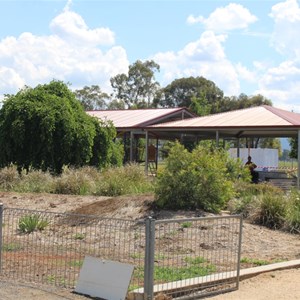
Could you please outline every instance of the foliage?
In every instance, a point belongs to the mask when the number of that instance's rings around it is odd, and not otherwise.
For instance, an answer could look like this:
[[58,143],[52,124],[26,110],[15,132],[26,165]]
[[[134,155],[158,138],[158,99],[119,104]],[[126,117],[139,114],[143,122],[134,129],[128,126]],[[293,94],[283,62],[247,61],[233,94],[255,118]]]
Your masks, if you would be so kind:
[[298,138],[290,138],[289,141],[290,147],[291,149],[289,154],[290,158],[294,158],[297,159],[298,157]]
[[264,194],[260,199],[260,203],[259,201],[260,206],[258,211],[254,219],[256,223],[266,226],[273,229],[278,229],[283,227],[286,214],[286,203],[285,198],[280,195]]
[[191,103],[189,107],[189,110],[200,116],[202,116],[209,115],[211,111],[211,107],[212,105],[208,103],[208,101],[205,96],[204,92],[201,92],[200,96],[198,97],[193,96],[191,99]]
[[54,186],[54,182],[53,178],[49,172],[43,172],[39,170],[31,170],[28,172],[24,172],[26,171],[21,172],[20,180],[16,183],[14,187],[14,191],[19,192],[24,192],[22,193],[28,192],[41,193],[43,192],[48,193],[52,193],[53,191]]
[[269,184],[249,184],[240,181],[235,188],[237,192],[236,197],[230,200],[227,207],[232,214],[241,214],[252,222],[258,224],[264,225],[273,229],[284,229],[294,233],[300,233],[300,192],[296,189],[285,193],[280,189]]
[[14,165],[9,168],[0,169],[0,190],[20,192],[41,192],[61,194],[86,195],[107,195],[111,196],[127,194],[135,194],[140,193],[153,192],[153,178],[149,179],[145,174],[143,169],[138,165],[130,164],[123,167],[111,167],[101,171],[95,167],[87,166],[79,168],[72,168],[64,165],[61,175],[53,175],[48,172],[43,172],[30,169],[29,171],[21,170],[20,175]]
[[296,190],[292,190],[290,194],[289,195],[289,200],[287,204],[285,222],[286,220],[286,228],[290,231],[296,233],[300,233],[300,191]]
[[128,164],[121,167],[108,169],[102,172],[102,176],[100,181],[98,182],[96,194],[98,195],[111,196],[115,196],[127,194],[135,194],[149,192],[153,191],[153,184],[145,174],[143,169],[138,165],[136,164]]
[[79,100],[83,107],[85,111],[91,110],[95,110],[104,109],[107,107],[107,103],[110,98],[108,94],[104,92],[102,92],[100,87],[97,85],[93,85],[91,86],[85,86],[81,89],[75,90],[74,95],[75,93],[75,97]]
[[20,177],[16,167],[17,166],[11,165],[4,168],[0,169],[0,189],[4,191],[9,191],[13,189],[18,183],[20,181]]
[[41,231],[45,229],[49,224],[49,222],[44,218],[40,216],[42,215],[36,214],[28,214],[30,215],[25,215],[21,217],[18,224],[18,228],[21,233],[24,233],[29,234],[36,230]]
[[85,195],[92,194],[95,192],[97,179],[98,181],[100,177],[100,173],[95,168],[91,167],[84,167],[76,169],[65,167],[61,175],[55,178],[54,193],[60,194],[64,194]]
[[93,141],[92,150],[92,156],[88,164],[91,166],[95,166],[101,169],[111,166],[120,166],[122,162],[123,155],[123,151],[122,146],[118,143],[112,142],[116,135],[116,130],[111,121],[99,120],[93,117],[93,121],[96,133]]
[[159,87],[159,83],[155,80],[154,73],[160,69],[159,65],[152,60],[143,62],[138,59],[134,64],[130,65],[129,68],[128,75],[124,74],[119,74],[111,78],[111,85],[114,90],[116,98],[123,101],[128,108],[140,108],[151,107],[153,99],[154,98]]
[[237,162],[236,165],[232,163],[230,157],[226,151],[219,149],[211,149],[207,147],[199,146],[189,153],[180,143],[176,142],[172,148],[166,161],[166,165],[163,171],[159,174],[155,189],[156,203],[160,208],[183,209],[190,209],[199,208],[214,212],[218,212],[225,206],[227,202],[234,194],[233,182],[237,179],[237,175],[244,171],[244,167]]
[[188,78],[183,78],[177,79],[173,81],[163,89],[161,98],[158,102],[160,106],[165,107],[189,107],[195,105],[196,103],[192,104],[192,99],[196,99],[201,102],[200,105],[207,101],[206,110],[212,113],[219,112],[219,105],[220,101],[223,97],[223,92],[215,84],[215,83],[202,77],[190,77]]
[[[80,166],[89,163],[92,157],[97,157],[96,162],[99,163],[99,156],[103,159],[108,159],[102,155],[110,148],[111,140],[108,144],[108,138],[101,144],[102,148],[97,150],[104,152],[100,155],[92,146],[105,135],[115,136],[114,130],[106,126],[105,129],[100,129],[101,124],[95,121],[95,119],[87,115],[80,104],[75,98],[74,94],[68,89],[67,85],[59,81],[52,81],[48,84],[40,85],[34,88],[26,87],[13,96],[9,96],[6,100],[0,112],[0,165],[7,166],[11,163],[17,165],[19,170],[24,169],[29,170],[29,168],[45,170],[49,170],[55,173],[60,173],[62,169],[63,165]],[[104,134],[103,131],[108,130],[109,133]],[[99,132],[103,133],[101,137],[98,136]]]

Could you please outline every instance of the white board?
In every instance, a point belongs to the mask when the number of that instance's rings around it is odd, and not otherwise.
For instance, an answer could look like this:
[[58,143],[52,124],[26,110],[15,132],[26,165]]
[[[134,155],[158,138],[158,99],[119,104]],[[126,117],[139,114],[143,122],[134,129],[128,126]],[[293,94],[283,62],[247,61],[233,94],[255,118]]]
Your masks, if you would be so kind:
[[117,262],[104,260],[97,258],[86,256],[84,260],[83,265],[80,271],[78,282],[75,289],[75,292],[82,294],[88,295],[92,297],[98,297],[103,299],[112,300],[124,300],[126,296],[132,274],[134,267],[133,265],[126,264]]
[[[273,149],[251,148],[252,149],[245,148],[241,148],[240,151],[240,158],[244,164],[245,163],[246,163],[249,152],[252,159],[252,160],[257,166],[256,171],[267,169],[269,171],[273,170],[278,168],[278,149]],[[236,158],[237,156],[237,150],[236,148],[232,148],[228,150],[231,157]]]

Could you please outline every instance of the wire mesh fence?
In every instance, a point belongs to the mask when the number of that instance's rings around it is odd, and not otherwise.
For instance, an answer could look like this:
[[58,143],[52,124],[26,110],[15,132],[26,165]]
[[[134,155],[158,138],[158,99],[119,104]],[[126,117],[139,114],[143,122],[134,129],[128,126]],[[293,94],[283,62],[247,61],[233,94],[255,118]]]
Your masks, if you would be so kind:
[[154,295],[161,292],[174,298],[187,299],[195,299],[214,292],[221,292],[238,288],[238,283],[241,236],[241,218],[236,216],[167,220],[156,220],[149,218],[141,221],[103,218],[97,216],[66,214],[11,208],[4,208],[0,215],[2,227],[0,231],[1,237],[1,271],[3,276],[36,283],[51,284],[73,289],[76,284],[83,261],[86,255],[135,265],[129,288],[131,295],[142,295],[144,299],[153,299]]
[[155,221],[155,246],[154,269],[154,293],[161,291],[175,298],[179,297],[182,299],[194,299],[215,292],[221,292],[238,289],[238,280],[241,240],[241,217],[213,217],[205,218],[174,220]]
[[[2,275],[12,278],[19,278],[31,282],[37,282],[73,288],[76,283],[85,255],[132,264],[138,269],[144,265],[144,226],[138,222],[129,220],[105,219],[94,216],[63,214],[20,209],[5,209],[2,222],[2,250],[1,265]],[[143,285],[143,276],[134,276],[132,280],[132,288]]]

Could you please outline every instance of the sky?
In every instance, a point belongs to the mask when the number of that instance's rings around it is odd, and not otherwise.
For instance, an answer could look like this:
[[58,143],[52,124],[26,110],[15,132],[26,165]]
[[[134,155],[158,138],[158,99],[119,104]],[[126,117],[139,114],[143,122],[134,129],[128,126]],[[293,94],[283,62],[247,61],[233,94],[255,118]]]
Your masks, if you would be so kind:
[[249,96],[260,94],[272,101],[273,106],[300,113],[300,0],[275,1],[271,0],[241,0],[237,1],[197,0],[144,0],[109,0],[48,0],[31,1],[23,0],[0,0],[0,102],[5,94],[15,94],[25,85],[33,87],[39,84],[48,83],[54,79],[69,83],[72,90],[79,89],[84,86],[99,85],[103,91],[111,93],[110,78],[118,74],[127,73],[128,66],[139,60],[153,60],[160,65],[160,72],[154,75],[163,88],[177,78],[202,76],[212,81],[228,96],[238,96],[242,93]]

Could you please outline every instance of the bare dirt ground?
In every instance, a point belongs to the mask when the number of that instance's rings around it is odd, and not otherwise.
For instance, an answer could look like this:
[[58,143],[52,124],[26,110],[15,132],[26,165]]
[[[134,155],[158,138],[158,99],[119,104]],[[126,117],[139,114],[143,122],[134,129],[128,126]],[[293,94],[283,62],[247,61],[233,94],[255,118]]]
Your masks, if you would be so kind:
[[[153,197],[152,195],[144,195],[132,197],[121,197],[111,198],[107,197],[85,196],[56,195],[52,194],[32,194],[0,193],[0,201],[5,207],[40,210],[42,211],[63,212],[98,215],[104,217],[134,219],[140,219],[150,215],[158,219],[169,218],[197,217],[207,215],[200,211],[156,211],[151,208]],[[289,260],[300,259],[300,236],[284,232],[271,230],[261,226],[253,225],[244,220],[243,230],[242,257],[268,261],[272,262],[280,260]],[[224,295],[217,296],[209,299],[275,299],[300,299],[300,269],[278,271],[260,275],[256,277],[241,282],[239,291]],[[0,299],[43,299],[47,300],[70,299],[88,299],[85,297],[77,295],[68,290],[51,287],[29,285],[28,283],[16,282],[10,282],[3,279],[0,283]],[[242,268],[249,267],[245,263]],[[271,291],[275,293],[271,295]]]

